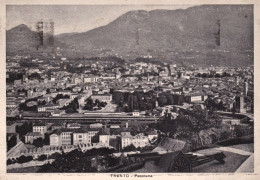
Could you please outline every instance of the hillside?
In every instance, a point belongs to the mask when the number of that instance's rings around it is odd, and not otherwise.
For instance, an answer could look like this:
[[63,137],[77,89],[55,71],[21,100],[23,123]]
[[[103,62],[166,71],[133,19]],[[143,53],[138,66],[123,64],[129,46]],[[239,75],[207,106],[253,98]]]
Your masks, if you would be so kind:
[[[122,15],[107,25],[82,33],[70,33],[56,36],[55,40],[65,44],[69,47],[64,49],[63,53],[68,56],[75,57],[107,56],[112,55],[121,56],[127,59],[132,59],[149,54],[160,60],[184,64],[223,65],[230,65],[245,66],[253,63],[253,6],[249,5],[205,5],[192,7],[184,10],[161,10],[145,11],[141,10],[128,12]],[[220,44],[216,40],[219,32]],[[15,44],[8,40],[6,44]]]

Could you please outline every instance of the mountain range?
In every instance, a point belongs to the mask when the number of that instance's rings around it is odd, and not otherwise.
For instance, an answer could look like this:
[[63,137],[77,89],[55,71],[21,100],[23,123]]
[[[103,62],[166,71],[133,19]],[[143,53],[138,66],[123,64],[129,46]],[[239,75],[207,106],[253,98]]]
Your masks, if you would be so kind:
[[[196,6],[185,9],[171,10],[158,10],[148,11],[140,10],[127,12],[108,24],[83,33],[68,33],[55,36],[54,44],[50,47],[60,46],[64,55],[70,57],[116,56],[131,60],[135,58],[149,55],[158,60],[184,64],[220,65],[229,66],[244,66],[253,64],[254,38],[254,17],[252,5],[204,5],[200,6]],[[21,25],[7,31],[7,52],[18,51],[36,51],[39,40],[37,33],[32,31],[25,25]]]

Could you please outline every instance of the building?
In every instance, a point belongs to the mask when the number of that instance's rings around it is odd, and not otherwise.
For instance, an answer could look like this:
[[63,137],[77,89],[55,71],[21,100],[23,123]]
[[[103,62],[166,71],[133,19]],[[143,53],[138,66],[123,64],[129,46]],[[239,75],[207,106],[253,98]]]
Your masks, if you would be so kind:
[[169,73],[166,71],[161,71],[159,74],[160,77],[168,77]]
[[60,99],[56,102],[58,102],[60,108],[61,107],[68,106],[70,104],[71,100],[72,99]]
[[42,106],[38,106],[37,110],[39,111],[37,112],[52,112],[58,109],[59,108],[61,107],[58,105],[44,105]]
[[96,95],[92,95],[91,97],[94,102],[96,102],[94,101],[98,99],[100,101],[107,102],[107,103],[112,101],[112,95],[110,94],[94,94]]
[[42,134],[39,132],[28,132],[25,136],[25,143],[33,143],[34,140],[40,138],[44,138],[43,134]]
[[132,116],[136,116],[136,117],[140,116],[140,112],[138,111],[133,111],[132,114]]
[[50,135],[49,139],[50,137],[50,145],[53,146],[61,146],[61,142],[59,134],[53,133],[55,134]]
[[6,126],[7,130],[6,128],[6,133],[16,133],[16,123],[11,122],[7,122],[7,128]]
[[188,94],[190,95],[186,95],[186,101],[190,103],[193,102],[198,102],[202,101],[202,95],[200,94]]
[[131,135],[130,131],[122,131],[121,134],[121,136],[131,136]]
[[16,103],[12,101],[6,101],[6,108],[16,108],[17,107],[17,103]]
[[110,135],[108,133],[104,132],[103,131],[100,135],[99,133],[99,142],[107,146],[109,146]]
[[68,125],[67,123],[67,128],[70,129],[79,129],[81,126],[81,124],[75,123],[69,123]]
[[247,96],[248,92],[248,82],[244,82],[244,95]]
[[235,100],[235,104],[236,112],[242,113],[246,113],[246,110],[244,106],[245,106],[244,103],[244,96],[237,96]]
[[157,139],[158,138],[158,134],[154,131],[150,131],[152,132],[148,132],[148,137],[149,141],[152,141]]
[[7,134],[6,138],[7,136],[7,143],[10,141],[14,141],[14,144],[11,145],[15,146],[18,142],[20,142],[19,134],[17,133],[7,133],[6,136]]
[[149,140],[147,136],[143,136],[145,135],[143,133],[139,133],[141,134],[138,134],[135,136],[134,137],[132,140],[133,145],[136,147],[144,147],[148,145],[149,145]]
[[99,128],[102,128],[103,127],[102,123],[93,123],[95,124],[90,124],[90,128],[97,128],[95,129]]
[[39,123],[35,123],[33,126],[33,132],[38,132],[44,135],[47,131],[47,126],[45,124]]
[[89,135],[88,136],[88,131],[85,129],[78,129],[74,131],[73,134],[73,145],[82,144],[80,143],[86,144],[91,143],[91,139]]
[[91,142],[92,142],[94,138],[100,131],[100,129],[95,129],[93,128],[91,129],[92,128],[88,129],[88,135],[91,140]]
[[134,138],[130,135],[124,135],[126,136],[122,136],[121,139],[121,148],[123,149],[128,146],[134,143],[132,143],[132,138]]
[[61,123],[55,122],[57,123],[53,123],[51,128],[53,129],[51,130],[61,129],[65,128],[65,123]]
[[132,144],[137,148],[140,147],[144,147],[148,145],[149,145],[149,141],[148,136],[144,136],[144,134],[142,133],[138,134],[136,136],[132,136],[128,134],[124,136],[121,137],[121,145],[122,149]]
[[50,114],[54,117],[58,117],[62,115],[63,114],[65,114],[65,110],[56,110]]
[[72,143],[72,131],[67,129],[59,129],[54,132],[54,133],[50,135],[50,145],[53,146],[54,146],[71,145]]
[[83,82],[84,84],[89,83],[94,83],[98,81],[98,77],[94,76],[90,77],[85,77],[83,78]]
[[85,96],[78,96],[78,100],[79,106],[85,106],[85,102],[86,104],[85,99],[86,99]]

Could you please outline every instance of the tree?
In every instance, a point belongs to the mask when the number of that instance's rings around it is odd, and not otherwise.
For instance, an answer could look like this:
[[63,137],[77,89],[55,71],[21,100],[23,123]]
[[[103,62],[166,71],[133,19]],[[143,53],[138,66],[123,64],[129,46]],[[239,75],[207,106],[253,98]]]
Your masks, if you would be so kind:
[[221,133],[219,137],[219,139],[220,141],[229,139],[231,136],[232,136],[230,131],[225,131],[221,132]]
[[95,106],[99,106],[100,102],[98,99],[96,99],[94,105]]
[[137,150],[135,146],[132,144],[129,145],[123,148],[122,152],[128,152]]
[[44,137],[43,142],[45,145],[49,145],[50,143],[50,139],[49,134],[46,133]]
[[65,112],[69,114],[74,113],[75,113],[74,109],[72,108],[67,108],[66,107]]
[[38,104],[38,106],[45,105],[46,105],[46,101],[44,99],[43,101],[39,101]]
[[101,101],[103,102],[100,102],[99,106],[101,107],[105,107],[107,104],[108,103]]
[[54,162],[51,164],[46,164],[40,167],[39,171],[37,172],[93,172],[97,171],[95,167],[92,166],[92,162],[91,160],[97,157],[104,157],[104,161],[106,159],[105,157],[110,155],[115,152],[115,150],[106,148],[102,148],[96,149],[95,148],[89,150],[85,152],[80,151],[76,149],[70,152],[61,154],[60,155],[56,154],[55,157],[56,155]]
[[131,93],[131,95],[129,95],[127,105],[128,103],[128,111],[131,112],[134,110],[134,97]]
[[222,101],[219,101],[221,102],[217,104],[218,111],[219,110],[224,111],[225,109],[225,107]]
[[30,79],[39,79],[37,80],[41,79],[41,76],[36,72],[34,73],[33,73],[29,76],[27,77]]
[[167,104],[169,105],[173,105],[175,103],[174,100],[173,95],[168,93],[165,94],[165,95],[167,99]]
[[232,109],[232,115],[234,116],[236,113],[236,103],[234,103]]
[[57,96],[51,101],[56,104],[59,99],[68,99],[71,97],[69,95],[57,94]]
[[157,125],[160,131],[164,132],[165,134],[169,134],[169,137],[171,137],[176,133],[177,129],[177,121],[172,121],[168,119],[165,116],[163,120],[163,121]]
[[201,130],[210,129],[208,128],[215,127],[219,127],[222,121],[218,115],[214,113],[209,113],[207,110],[205,111],[194,109],[196,110],[188,110],[184,111],[184,115],[180,117],[177,118],[179,118],[178,121],[179,123],[183,123],[193,132],[197,135],[199,141],[201,146],[203,145],[202,141],[199,134]]
[[65,112],[68,113],[76,113],[78,108],[79,108],[79,105],[78,100],[76,97],[74,100],[70,102],[68,106],[65,106],[61,109],[65,109]]
[[158,99],[158,103],[160,107],[161,105],[161,107],[166,105],[167,103],[167,99],[165,95],[160,96]]
[[19,110],[22,111],[37,111],[37,105],[31,106],[27,106],[26,103],[22,103],[20,104],[19,105]]
[[16,131],[19,135],[19,137],[22,137],[29,132],[32,132],[33,131],[33,127],[32,122],[25,122],[24,124],[20,126],[16,126]]
[[13,161],[10,159],[7,160],[7,165],[13,164]]
[[25,156],[23,155],[17,158],[17,163],[22,164],[33,160],[33,157],[31,156]]
[[89,99],[88,97],[87,102],[84,107],[83,109],[86,110],[93,110],[93,101],[90,97]]
[[38,138],[34,140],[32,144],[37,147],[43,147],[44,145],[44,140],[42,138]]
[[47,155],[43,154],[39,156],[37,160],[39,161],[43,161],[47,159]]
[[238,137],[242,137],[243,136],[248,135],[248,128],[242,127],[244,126],[236,125],[234,128],[234,134]]
[[110,88],[110,92],[108,93],[112,94],[116,91],[112,88]]
[[9,150],[16,145],[17,141],[16,136],[14,135],[10,138],[11,139],[7,141],[7,150]]

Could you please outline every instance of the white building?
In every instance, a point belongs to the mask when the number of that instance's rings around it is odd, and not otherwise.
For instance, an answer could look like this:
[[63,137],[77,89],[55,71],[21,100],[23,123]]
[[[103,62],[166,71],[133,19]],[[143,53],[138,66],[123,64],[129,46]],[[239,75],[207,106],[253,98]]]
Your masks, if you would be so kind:
[[152,131],[148,133],[148,137],[149,141],[152,141],[157,139],[158,138],[158,134],[154,131]]
[[30,143],[28,142],[33,143],[34,140],[40,138],[44,138],[43,134],[42,134],[39,132],[28,132],[25,136],[25,143]]
[[33,125],[33,132],[38,132],[44,135],[47,131],[47,126],[45,124],[37,123]]
[[132,116],[136,116],[136,117],[140,116],[140,112],[138,111],[133,111],[132,114]]
[[128,135],[130,134],[121,137],[121,143],[122,149],[132,144],[137,148],[138,147],[144,147],[148,145],[149,145],[149,141],[148,136],[144,136],[143,133],[141,133],[134,136]]
[[73,145],[82,144],[80,143],[86,144],[91,143],[91,139],[89,135],[88,136],[88,131],[84,129],[77,129],[73,134]]
[[83,81],[84,85],[86,83],[94,83],[98,81],[98,77],[94,76],[90,77],[85,77],[84,76]]
[[90,124],[90,128],[102,128],[103,127],[102,123],[93,123],[95,124]]
[[99,136],[99,142],[107,146],[109,146],[109,142],[110,136],[108,133],[104,132],[102,132]]
[[71,145],[72,143],[72,131],[65,129],[60,129],[56,130],[51,136],[50,134],[50,145],[53,146],[54,146]]
[[100,101],[107,102],[111,102],[112,100],[112,95],[110,94],[95,94],[97,95],[92,95],[91,97],[94,102],[95,102],[96,98],[97,99]]

